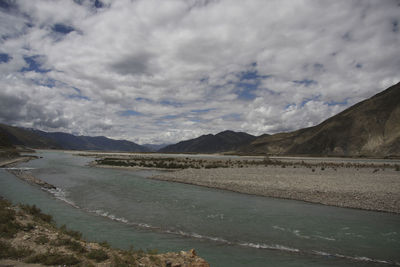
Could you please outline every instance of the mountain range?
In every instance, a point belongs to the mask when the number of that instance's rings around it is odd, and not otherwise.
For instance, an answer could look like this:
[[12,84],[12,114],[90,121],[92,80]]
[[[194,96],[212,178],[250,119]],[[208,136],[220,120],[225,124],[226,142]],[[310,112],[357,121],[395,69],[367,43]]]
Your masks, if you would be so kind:
[[20,146],[34,148],[63,149],[70,150],[92,150],[138,152],[156,151],[166,153],[200,153],[235,152],[239,154],[290,155],[331,156],[400,157],[400,82],[368,99],[358,103],[315,126],[301,129],[290,132],[279,133],[271,135],[265,134],[257,137],[243,132],[225,131],[215,134],[209,134],[170,145],[154,145],[148,144],[142,146],[126,140],[115,140],[101,136],[94,137],[86,136],[76,136],[71,134],[59,132],[52,133],[31,129],[16,127],[0,124],[0,147],[5,148],[15,146]]
[[76,136],[71,134],[59,132],[46,132],[38,130],[9,126],[4,124],[0,124],[0,145],[7,146],[13,145],[40,149],[54,149],[77,150],[117,151],[130,152],[146,152],[151,151],[147,148],[127,140],[116,140],[101,136],[94,137],[86,136]]
[[256,139],[256,137],[252,135],[242,132],[236,132],[227,130],[214,135],[213,134],[203,135],[194,139],[179,142],[179,143],[167,146],[159,150],[159,152],[164,152],[193,153],[211,153],[231,151],[235,151],[241,146],[248,144]]

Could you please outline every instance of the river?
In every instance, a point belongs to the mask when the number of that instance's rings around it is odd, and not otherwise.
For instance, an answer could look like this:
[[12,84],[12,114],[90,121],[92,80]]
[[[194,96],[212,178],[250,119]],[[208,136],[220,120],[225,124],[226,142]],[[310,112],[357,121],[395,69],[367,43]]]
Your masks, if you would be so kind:
[[334,207],[295,201],[254,196],[190,185],[152,180],[146,178],[160,171],[137,171],[97,168],[86,166],[92,159],[58,151],[40,151],[36,153],[43,158],[21,164],[17,167],[27,168],[37,177],[59,188],[60,190],[49,192],[20,180],[5,170],[0,170],[0,194],[15,203],[24,203],[35,204],[45,212],[51,214],[59,225],[66,224],[69,228],[81,231],[86,239],[96,241],[107,241],[114,247],[127,249],[132,245],[137,249],[156,249],[160,252],[187,250],[193,248],[213,266],[367,266],[381,266],[400,265],[400,215]]

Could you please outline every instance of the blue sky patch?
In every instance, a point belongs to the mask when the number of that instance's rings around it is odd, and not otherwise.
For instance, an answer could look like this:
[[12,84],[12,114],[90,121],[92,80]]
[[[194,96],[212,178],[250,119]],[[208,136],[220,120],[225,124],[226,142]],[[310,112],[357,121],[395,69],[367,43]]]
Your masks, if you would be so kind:
[[70,94],[72,95],[68,95],[68,98],[73,99],[78,99],[90,101],[90,98],[82,95],[74,94]]
[[41,68],[42,64],[39,60],[40,56],[38,55],[34,55],[36,56],[24,56],[24,59],[25,61],[28,65],[28,67],[25,67],[21,68],[20,72],[25,72],[32,71],[40,73],[45,73],[50,71],[49,69],[45,69]]
[[183,105],[184,104],[175,101],[165,100],[161,101],[160,100],[160,104],[169,106],[178,107],[182,107]]
[[139,102],[149,103],[153,103],[155,102],[150,99],[141,97],[136,98],[134,99]]
[[170,120],[175,119],[181,117],[178,115],[167,115],[160,118],[162,120]]
[[75,87],[72,88],[77,92],[76,94],[72,94],[68,95],[68,98],[73,99],[78,99],[90,101],[90,98],[86,96],[82,95],[82,91],[79,89]]
[[104,5],[101,1],[97,0],[94,1],[94,5],[96,8],[100,8],[104,7]]
[[300,107],[304,107],[308,102],[318,100],[320,99],[321,95],[315,95],[317,96],[313,96],[309,98],[304,98],[300,105]]
[[340,102],[334,101],[324,102],[324,104],[327,104],[329,106],[335,106],[339,105],[340,106],[344,106],[348,105],[348,98],[344,99],[344,100]]
[[2,63],[6,63],[10,61],[11,58],[8,54],[4,53],[0,53],[0,64]]
[[287,110],[292,107],[296,107],[296,104],[294,103],[289,103],[291,104],[287,104],[285,107],[285,110]]
[[139,116],[143,115],[142,113],[132,110],[128,109],[130,110],[125,110],[121,112],[119,112],[119,115],[126,117],[133,116]]
[[240,120],[242,116],[242,114],[236,113],[232,113],[230,114],[224,115],[222,118],[223,120],[234,121]]
[[300,80],[294,80],[293,83],[306,86],[307,87],[311,85],[316,85],[317,83],[317,81],[310,79],[304,78],[306,79]]
[[36,84],[41,86],[45,86],[51,88],[55,87],[56,85],[56,80],[49,78],[45,78],[43,79],[32,79],[32,81]]
[[236,87],[234,93],[238,95],[238,99],[245,100],[250,101],[248,100],[252,100],[257,97],[256,92],[258,90],[262,80],[271,77],[270,75],[260,75],[257,70],[251,70],[247,71],[241,72],[238,74],[239,80],[235,87]]
[[212,110],[214,110],[214,108],[209,108],[207,109],[199,109],[191,110],[191,112],[196,113],[206,113]]
[[73,27],[63,24],[55,24],[52,28],[53,31],[59,33],[63,34],[67,34],[75,30]]

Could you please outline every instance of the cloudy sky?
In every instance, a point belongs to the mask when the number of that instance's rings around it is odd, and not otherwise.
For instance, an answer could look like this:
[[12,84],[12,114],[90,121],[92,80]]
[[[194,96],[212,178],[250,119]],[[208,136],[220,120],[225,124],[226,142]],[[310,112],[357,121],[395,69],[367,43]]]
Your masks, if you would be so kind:
[[209,133],[217,133],[224,130],[244,131],[256,135],[294,130],[314,125],[350,106],[400,81],[400,1],[382,0],[368,1],[337,0],[333,1],[305,0],[220,0],[135,0],[95,0],[28,0],[14,1],[0,0],[0,122],[12,125],[91,136],[102,135],[112,138],[126,139],[139,143],[171,143]]

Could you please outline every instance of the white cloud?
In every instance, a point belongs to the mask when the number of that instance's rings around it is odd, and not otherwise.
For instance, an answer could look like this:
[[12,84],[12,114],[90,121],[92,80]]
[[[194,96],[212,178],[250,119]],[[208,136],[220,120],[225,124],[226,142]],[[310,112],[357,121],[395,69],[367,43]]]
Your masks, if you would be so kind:
[[[9,55],[11,59],[0,64],[0,77],[2,85],[0,118],[2,122],[54,131],[59,130],[88,135],[104,135],[115,138],[123,138],[143,143],[172,142],[229,129],[257,134],[287,131],[314,125],[351,105],[376,93],[400,81],[398,51],[400,36],[398,22],[399,6],[397,1],[317,1],[313,0],[295,1],[167,1],[139,0],[102,1],[105,5],[97,10],[91,1],[82,1],[81,5],[73,1],[29,1],[19,0],[14,7],[0,9],[1,53]],[[23,57],[36,56],[38,66],[47,72],[20,71],[31,66]]]

